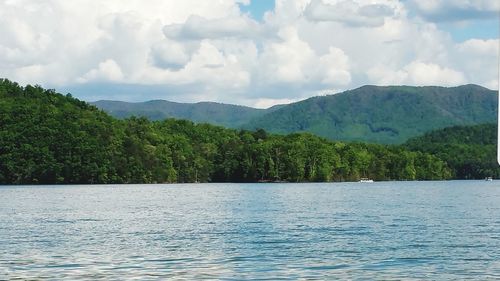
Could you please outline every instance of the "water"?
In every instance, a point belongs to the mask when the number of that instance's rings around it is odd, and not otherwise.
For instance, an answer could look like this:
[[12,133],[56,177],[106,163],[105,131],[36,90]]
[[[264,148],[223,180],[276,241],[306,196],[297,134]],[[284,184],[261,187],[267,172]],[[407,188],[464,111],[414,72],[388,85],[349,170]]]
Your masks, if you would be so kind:
[[204,279],[229,280],[297,280],[353,279],[364,280],[458,280],[500,280],[500,183],[480,181],[440,182],[337,183],[329,184],[214,184],[168,185],[0,187],[0,279],[104,279],[108,280],[143,279],[199,280]]

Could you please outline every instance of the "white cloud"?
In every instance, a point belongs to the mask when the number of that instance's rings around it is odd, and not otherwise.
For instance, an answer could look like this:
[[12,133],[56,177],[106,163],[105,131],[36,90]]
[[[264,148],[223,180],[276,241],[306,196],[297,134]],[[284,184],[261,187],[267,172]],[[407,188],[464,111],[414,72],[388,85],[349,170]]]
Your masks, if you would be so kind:
[[457,67],[467,70],[468,81],[472,81],[474,83],[480,84],[491,89],[498,89],[498,66],[499,60],[500,40],[498,39],[483,40],[477,39],[471,39],[455,46],[454,52],[456,57],[461,59],[456,61]]
[[295,28],[289,27],[283,29],[278,33],[280,38],[278,42],[272,42],[265,44],[260,59],[260,65],[263,67],[259,74],[262,80],[268,83],[305,83],[309,79],[307,71],[308,65],[314,57],[314,53],[308,44],[300,39]]
[[370,80],[373,84],[382,85],[401,85],[405,84],[408,80],[408,75],[407,71],[394,69],[388,67],[387,65],[380,64],[368,69],[367,74]]
[[17,78],[17,82],[24,83],[30,83],[33,79],[34,78],[38,80],[42,80],[45,78],[44,75],[44,67],[38,64],[34,64],[32,65],[20,67],[15,69],[13,75]]
[[329,53],[325,55],[320,58],[319,68],[318,68],[323,76],[321,82],[326,85],[332,85],[330,86],[339,85],[345,86],[351,82],[351,75],[349,71],[350,66],[349,59],[346,55],[341,49],[330,46]]
[[466,82],[464,75],[460,72],[446,67],[442,67],[436,64],[432,63],[426,63],[415,61],[406,66],[405,70],[408,74],[408,80],[411,84],[416,85],[435,85],[456,86],[462,84]]
[[[250,0],[150,0],[146,2],[138,0],[45,0],[0,1],[0,76],[24,83],[34,83],[61,89],[76,88],[75,96],[96,98],[95,91],[85,92],[85,85],[99,84],[104,89],[116,89],[119,85],[136,86],[144,96],[139,98],[127,96],[122,99],[146,100],[150,97],[184,101],[206,100],[239,103],[264,107],[278,103],[293,101],[314,95],[353,88],[366,84],[454,85],[461,83],[475,83],[491,87],[498,84],[497,65],[499,40],[472,39],[458,44],[438,25],[425,20],[437,15],[453,21],[464,12],[468,21],[480,15],[488,17],[500,7],[498,1],[468,0],[443,1],[350,0],[276,0],[275,10],[265,14],[263,21],[256,21],[240,11],[239,4],[248,5]],[[416,11],[421,17],[412,16]]]
[[413,61],[401,69],[395,70],[390,69],[383,66],[379,65],[369,70],[368,74],[372,81],[373,81],[380,85],[410,85],[423,86],[430,85],[453,86],[457,86],[466,83],[466,81],[464,74],[456,70],[438,65],[433,63],[426,63],[419,61]]
[[261,108],[266,109],[271,107],[277,105],[287,104],[299,101],[301,99],[275,99],[263,98],[259,98],[254,102],[254,106],[257,108]]
[[262,50],[259,56],[257,69],[254,70],[254,82],[255,90],[266,98],[277,99],[291,98],[294,99],[312,96],[319,90],[336,86],[347,86],[351,81],[350,64],[349,57],[339,48],[331,46],[326,54],[320,55],[305,41],[301,39],[296,28],[288,26],[281,29],[278,33],[279,39],[275,40],[271,40],[263,42]]
[[115,81],[120,82],[123,80],[124,76],[120,67],[115,61],[111,59],[107,59],[99,64],[97,68],[91,70],[85,74],[80,78],[77,79],[78,82],[82,83],[94,81]]
[[312,0],[305,11],[306,18],[313,21],[335,21],[350,26],[359,26],[376,27],[384,24],[385,17],[391,17],[394,13],[393,7],[379,3],[375,4],[366,2],[360,3],[357,1],[334,1],[334,3],[324,3],[323,0]]
[[166,39],[155,44],[151,47],[151,55],[152,63],[156,66],[161,68],[170,69],[178,69],[183,67],[189,62],[191,58],[186,49],[181,43],[171,40]]
[[[251,78],[244,59],[241,59],[241,53],[238,53],[238,47],[242,49],[243,53],[251,55],[255,47],[250,43],[242,43],[236,42],[230,45],[236,49],[231,52],[225,53],[229,49],[219,42],[213,41],[207,39],[199,42],[199,46],[192,54],[188,62],[181,69],[168,69],[151,66],[146,67],[140,74],[137,80],[147,84],[152,84],[156,85],[163,84],[185,86],[190,90],[189,95],[198,99],[209,100],[218,100],[220,94],[234,95],[236,93],[242,93],[248,87]],[[191,91],[194,85],[198,89],[196,94]]]
[[228,37],[242,37],[246,38],[256,36],[258,32],[258,24],[254,21],[245,16],[237,16],[215,19],[210,20],[199,16],[191,16],[185,23],[179,24],[166,25],[163,29],[165,36],[169,38],[176,39],[187,40],[191,39],[196,40],[210,38],[214,39]]
[[470,39],[458,45],[458,48],[460,52],[472,53],[476,54],[485,55],[491,56],[496,54],[499,50],[500,42],[498,39],[483,40],[479,39]]
[[275,0],[275,10],[271,13],[266,14],[265,18],[267,23],[274,26],[286,26],[290,24],[295,22],[303,16],[304,11],[309,4],[311,0]]

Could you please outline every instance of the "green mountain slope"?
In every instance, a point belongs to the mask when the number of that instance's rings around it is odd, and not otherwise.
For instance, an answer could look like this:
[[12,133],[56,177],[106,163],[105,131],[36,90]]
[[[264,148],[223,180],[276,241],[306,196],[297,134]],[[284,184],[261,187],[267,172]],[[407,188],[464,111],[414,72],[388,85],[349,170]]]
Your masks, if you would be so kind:
[[497,124],[485,124],[473,126],[457,126],[429,132],[422,136],[411,138],[402,146],[406,149],[434,155],[445,161],[451,169],[454,178],[469,179],[481,179],[487,177],[500,177],[500,169],[496,160],[497,138]]
[[421,135],[431,130],[458,125],[470,125],[495,122],[496,118],[497,102],[496,92],[474,85],[466,85],[452,88],[438,87],[424,87],[390,86],[385,87],[367,86],[334,95],[312,98],[286,106],[251,121],[244,128],[262,128],[273,133],[308,132],[330,139],[352,141],[361,141],[392,144],[402,143],[412,137]]
[[65,96],[59,94],[52,90],[46,90],[38,86],[31,86],[21,87],[16,83],[0,78],[0,184],[41,183],[87,183],[110,182],[116,181],[117,168],[117,149],[120,145],[118,127],[112,117],[85,102],[73,98],[69,95]]
[[157,121],[134,117],[122,120],[115,119],[95,107],[66,95],[61,95],[52,90],[46,90],[38,86],[22,86],[5,79],[0,79],[0,184],[109,183],[224,182],[247,182],[280,180],[297,182],[304,181],[352,181],[364,176],[379,180],[418,179],[445,179],[450,177],[450,172],[445,163],[436,157],[425,153],[408,151],[401,147],[371,144],[333,142],[310,134],[271,135],[261,130],[253,132],[223,128],[207,124],[196,124],[190,121],[169,119]]
[[187,119],[197,123],[204,122],[231,128],[264,129],[271,132],[284,134],[296,132],[309,132],[332,140],[357,141],[391,144],[400,144],[412,137],[418,136],[432,130],[459,125],[471,125],[495,122],[496,118],[497,102],[496,92],[473,84],[450,88],[436,87],[389,86],[385,87],[367,86],[334,95],[311,98],[294,104],[277,106],[267,109],[257,109],[249,107],[208,102],[190,104],[157,100],[140,103],[133,103],[114,101],[99,101],[92,104],[118,118],[124,118],[132,116],[143,116],[153,120],[159,120],[170,118]]
[[186,119],[195,122],[205,122],[232,128],[238,128],[252,119],[264,115],[267,111],[263,109],[258,109],[249,107],[209,102],[191,103],[179,103],[162,100],[156,100],[138,103],[131,103],[127,102],[102,100],[92,103],[97,107],[107,112],[113,116],[119,118],[126,118],[132,116],[141,116],[146,117],[151,120],[162,120],[168,118]]

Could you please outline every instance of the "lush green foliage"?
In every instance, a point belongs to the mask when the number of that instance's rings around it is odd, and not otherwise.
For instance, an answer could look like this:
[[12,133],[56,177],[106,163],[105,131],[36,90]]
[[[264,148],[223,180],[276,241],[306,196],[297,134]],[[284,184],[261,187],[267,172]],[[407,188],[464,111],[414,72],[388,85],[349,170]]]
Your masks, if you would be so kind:
[[0,184],[56,183],[142,183],[165,182],[220,182],[224,181],[241,182],[266,181],[345,181],[368,177],[378,180],[444,179],[451,175],[445,163],[434,156],[417,151],[409,151],[400,147],[371,144],[332,142],[310,134],[270,135],[261,129],[253,132],[243,130],[239,131],[206,124],[196,124],[190,121],[169,119],[161,121],[150,121],[145,118],[115,119],[91,105],[37,86],[22,87],[7,80],[0,80]]
[[104,182],[116,180],[111,176],[116,175],[113,164],[114,156],[121,144],[120,133],[114,126],[114,120],[106,114],[89,105],[70,96],[65,97],[50,90],[45,90],[39,87],[28,86],[24,88],[6,80],[0,80],[0,183],[44,183],[67,182],[77,183],[84,182]]
[[497,149],[497,124],[484,124],[473,126],[457,126],[427,133],[423,136],[410,139],[403,147],[415,151],[432,154],[447,162],[448,165],[451,169],[454,178],[465,179],[480,179],[490,177],[500,178],[500,169],[496,159]]
[[429,131],[457,125],[472,125],[495,122],[497,114],[497,97],[496,92],[474,85],[466,85],[452,88],[436,87],[422,87],[390,86],[386,87],[366,86],[351,91],[329,96],[317,97],[283,107],[251,122],[246,128],[262,128],[271,132],[287,134],[286,133],[306,131],[334,140],[372,142],[390,144],[400,144],[412,137],[419,136]]
[[163,101],[152,101],[141,103],[131,103],[111,101],[101,101],[93,104],[119,119],[134,116],[144,116],[152,120],[161,120],[167,118],[187,119],[196,122],[206,122],[231,128],[243,128],[252,130],[262,128],[270,132],[284,134],[300,132],[309,132],[331,140],[354,141],[389,144],[400,144],[412,137],[419,136],[429,131],[457,125],[472,125],[496,122],[497,98],[495,92],[475,85],[466,85],[452,88],[436,87],[422,87],[392,86],[386,87],[366,86],[339,94],[314,98],[288,105],[276,106],[265,110],[239,106],[213,103],[186,104]]

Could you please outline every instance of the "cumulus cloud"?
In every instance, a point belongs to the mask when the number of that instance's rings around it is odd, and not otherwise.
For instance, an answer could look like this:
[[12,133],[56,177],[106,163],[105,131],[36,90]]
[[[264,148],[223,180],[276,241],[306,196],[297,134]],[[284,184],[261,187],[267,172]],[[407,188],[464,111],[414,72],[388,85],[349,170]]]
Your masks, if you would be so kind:
[[456,56],[462,58],[461,60],[457,60],[456,62],[459,67],[467,70],[468,81],[473,81],[482,85],[492,89],[498,89],[499,84],[498,77],[499,49],[500,51],[500,40],[498,39],[483,40],[479,39],[471,39],[455,46],[455,50]]
[[340,48],[330,47],[329,52],[325,55],[319,58],[319,70],[322,76],[321,82],[325,85],[332,86],[343,86],[348,85],[351,81],[351,74],[349,70],[350,69],[349,58]]
[[[265,92],[268,98],[284,99],[284,94],[291,98],[295,98],[302,97],[306,91],[318,91],[326,87],[337,86],[347,86],[351,81],[350,64],[348,56],[339,48],[331,46],[326,54],[319,54],[305,41],[301,39],[296,28],[290,27],[281,29],[278,33],[279,39],[275,41],[264,42],[263,49],[259,57],[258,68],[255,73],[256,82],[259,92]],[[281,89],[276,89],[277,85]]]
[[464,75],[460,72],[450,68],[442,67],[436,64],[432,63],[427,63],[416,61],[406,66],[404,69],[408,76],[408,80],[411,84],[418,85],[437,85],[454,86],[462,84],[466,82]]
[[[137,80],[143,83],[157,85],[164,84],[182,86],[189,90],[188,94],[193,98],[198,98],[205,100],[218,100],[218,95],[230,95],[234,98],[234,94],[238,92],[243,92],[250,82],[250,74],[243,61],[237,55],[229,53],[227,54],[222,51],[223,48],[210,40],[203,40],[199,43],[199,47],[194,51],[189,60],[181,69],[166,69],[153,66],[145,67]],[[193,93],[193,87],[197,88],[197,92]],[[252,50],[252,45],[247,47]],[[205,95],[204,99],[200,97]]]
[[109,59],[100,63],[96,69],[93,69],[83,75],[84,76],[76,80],[81,83],[97,81],[121,81],[124,76],[120,67],[113,59]]
[[269,108],[276,105],[288,104],[290,103],[297,102],[301,99],[286,99],[288,98],[280,99],[272,99],[264,98],[260,98],[255,101],[254,106],[257,108]]
[[393,70],[381,65],[375,67],[369,70],[368,74],[373,82],[374,81],[380,85],[415,85],[420,86],[431,85],[456,86],[465,83],[466,81],[464,74],[456,70],[438,65],[433,63],[426,63],[419,61],[413,61],[401,69]]
[[[461,13],[467,13],[459,18],[473,19],[479,14],[488,17],[499,8],[497,1],[473,0],[444,1],[350,0],[276,0],[275,9],[266,13],[261,22],[240,11],[240,5],[250,5],[250,0],[222,0],[216,1],[194,0],[150,0],[146,3],[139,0],[71,0],[24,1],[0,1],[0,76],[24,83],[34,83],[62,90],[75,89],[75,96],[85,99],[113,98],[120,99],[118,92],[128,93],[121,99],[128,100],[166,99],[190,102],[204,100],[238,103],[262,107],[294,101],[316,95],[353,88],[366,84],[454,85],[464,83],[474,83],[492,87],[498,84],[497,65],[499,40],[471,39],[461,43],[454,42],[449,34],[439,28],[439,24],[423,20],[442,16],[451,20]],[[134,91],[141,92],[142,96],[133,96]]]
[[150,52],[151,58],[153,65],[157,67],[167,69],[179,69],[183,67],[190,61],[191,57],[183,44],[172,40],[166,39],[153,45]]
[[290,83],[302,83],[307,82],[308,78],[306,70],[314,55],[313,51],[307,43],[301,40],[298,36],[296,29],[290,27],[282,30],[278,33],[280,38],[279,42],[272,42],[265,45],[260,58],[261,65],[263,66],[262,73],[262,78],[269,82]]
[[499,51],[500,41],[497,39],[484,40],[478,39],[470,39],[458,45],[457,49],[458,48],[460,52],[470,53],[482,55],[492,55]]
[[394,11],[392,7],[384,4],[360,3],[356,1],[337,1],[333,3],[324,3],[323,0],[312,0],[305,10],[305,14],[308,19],[314,21],[335,21],[350,26],[362,26],[375,27],[383,25],[385,18],[393,15]]
[[244,37],[246,38],[256,36],[258,32],[258,25],[255,21],[250,19],[246,16],[230,17],[215,19],[210,20],[199,16],[191,16],[185,23],[168,25],[163,28],[163,32],[167,38],[186,40],[192,39],[196,40],[209,38],[216,39],[214,38],[235,37]]

